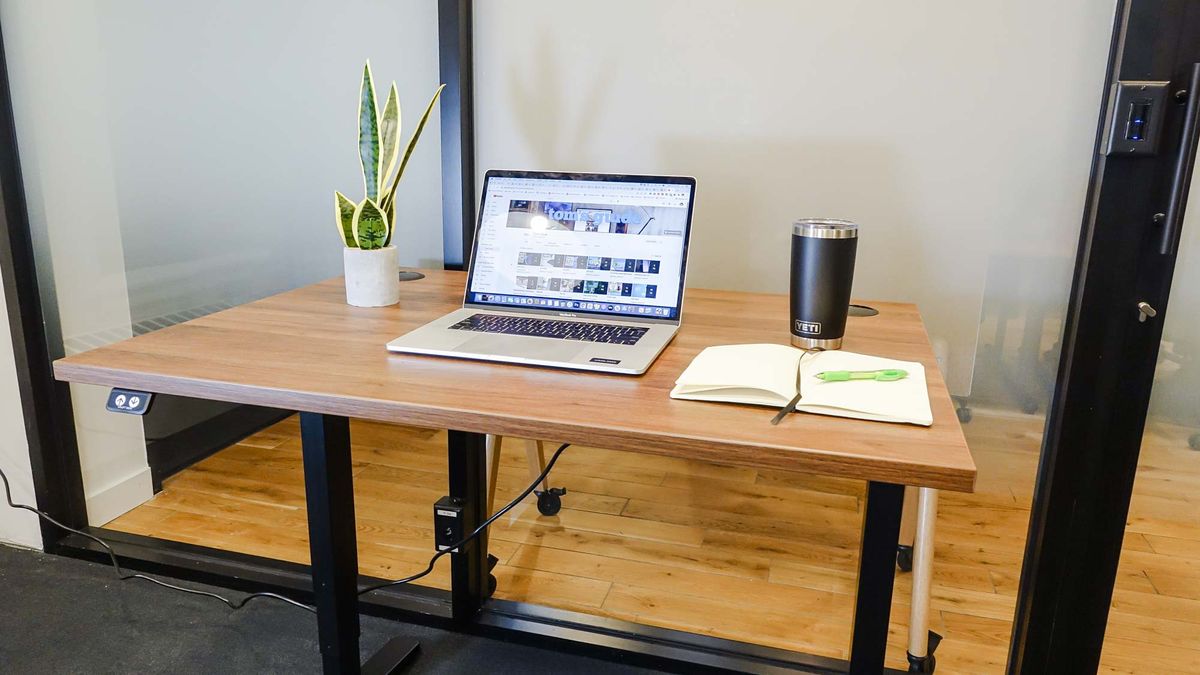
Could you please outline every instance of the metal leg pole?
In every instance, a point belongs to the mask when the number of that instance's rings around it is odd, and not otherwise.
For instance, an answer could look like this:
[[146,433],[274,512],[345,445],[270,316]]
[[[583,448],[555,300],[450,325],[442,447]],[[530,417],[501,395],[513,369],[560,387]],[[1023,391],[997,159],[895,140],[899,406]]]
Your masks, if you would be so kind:
[[[485,513],[487,494],[486,440],[483,434],[450,430],[448,434],[449,496],[461,502],[463,533],[471,532],[486,519]],[[482,536],[459,548],[459,552],[451,554],[451,582],[452,616],[456,622],[467,622],[474,618],[493,588],[489,575],[486,536]]]
[[314,413],[300,413],[313,588],[318,614],[318,634],[324,674],[329,675],[353,674],[376,675],[393,673],[415,654],[419,647],[418,641],[405,637],[393,638],[360,668],[359,635],[360,629],[357,598],[358,564],[349,426],[348,418]]
[[326,674],[359,672],[359,619],[357,607],[357,587],[358,567],[350,450],[349,423],[348,418],[301,412],[300,416],[314,597],[317,605],[320,649]]
[[849,672],[854,675],[876,674],[883,672],[895,571],[895,553],[899,532],[904,490],[903,486],[888,483],[870,482],[868,487],[860,554]]
[[933,673],[935,666],[934,650],[942,637],[929,630],[929,610],[932,585],[932,571],[938,491],[931,488],[920,488],[919,494],[915,541],[912,586],[912,598],[907,656],[910,672]]

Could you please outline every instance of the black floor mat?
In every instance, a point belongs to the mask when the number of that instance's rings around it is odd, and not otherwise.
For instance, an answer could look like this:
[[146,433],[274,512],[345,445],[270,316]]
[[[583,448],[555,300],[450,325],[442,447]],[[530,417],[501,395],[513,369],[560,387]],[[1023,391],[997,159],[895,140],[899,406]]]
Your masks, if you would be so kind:
[[[216,600],[186,595],[136,580],[116,581],[111,567],[0,545],[0,673],[320,673],[315,615],[272,600],[257,600],[241,610],[231,611]],[[422,650],[405,673],[511,673],[520,675],[578,673],[647,673],[651,671],[565,653],[371,617],[363,617],[361,643],[365,657],[393,636],[404,635],[420,640]],[[184,583],[188,587],[205,588],[231,597],[237,592]]]

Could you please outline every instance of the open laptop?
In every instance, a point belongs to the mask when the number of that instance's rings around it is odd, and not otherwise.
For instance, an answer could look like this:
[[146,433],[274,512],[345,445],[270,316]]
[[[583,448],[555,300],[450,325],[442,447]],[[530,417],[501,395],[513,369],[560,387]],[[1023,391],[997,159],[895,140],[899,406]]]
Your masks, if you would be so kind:
[[387,344],[391,351],[631,374],[643,373],[674,336],[680,323],[695,184],[694,178],[678,177],[503,171],[487,172],[462,308],[427,324]]

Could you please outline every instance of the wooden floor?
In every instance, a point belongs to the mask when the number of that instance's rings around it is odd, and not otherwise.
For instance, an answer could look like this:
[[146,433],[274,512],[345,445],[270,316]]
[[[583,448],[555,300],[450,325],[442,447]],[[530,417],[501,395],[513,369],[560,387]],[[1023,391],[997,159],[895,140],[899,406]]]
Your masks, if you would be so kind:
[[[773,646],[846,657],[864,486],[852,481],[729,467],[578,446],[564,454],[550,481],[569,490],[559,516],[543,517],[530,500],[496,524],[490,550],[499,557],[497,596]],[[946,637],[937,653],[940,673],[1000,673],[1005,662],[1041,433],[1040,417],[979,413],[965,429],[980,471],[976,494],[942,493],[936,545],[933,629]],[[1156,425],[1147,433],[1103,660],[1102,672],[1177,673],[1200,671],[1200,453],[1188,450],[1186,428]],[[115,529],[299,562],[308,562],[298,424],[293,417],[215,455],[171,479],[153,500],[108,524]],[[361,566],[364,574],[396,578],[421,569],[432,552],[431,504],[445,492],[445,433],[356,422],[352,429]],[[903,573],[897,577],[888,664],[903,668],[910,581]],[[521,444],[512,442],[503,456],[496,504],[508,502],[528,481]],[[428,582],[443,588],[449,584],[445,560]]]

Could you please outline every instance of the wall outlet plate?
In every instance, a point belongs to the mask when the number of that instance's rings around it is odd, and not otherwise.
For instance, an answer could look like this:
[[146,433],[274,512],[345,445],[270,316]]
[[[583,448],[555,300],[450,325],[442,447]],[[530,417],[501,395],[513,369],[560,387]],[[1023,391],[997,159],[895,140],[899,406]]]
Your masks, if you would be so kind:
[[1153,155],[1157,153],[1168,101],[1168,81],[1132,81],[1126,80],[1113,83],[1104,138],[1106,142],[1103,154],[1110,156],[1133,155]]

